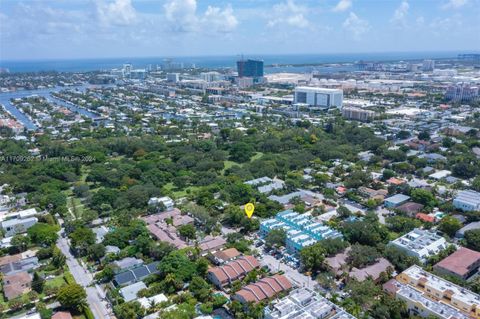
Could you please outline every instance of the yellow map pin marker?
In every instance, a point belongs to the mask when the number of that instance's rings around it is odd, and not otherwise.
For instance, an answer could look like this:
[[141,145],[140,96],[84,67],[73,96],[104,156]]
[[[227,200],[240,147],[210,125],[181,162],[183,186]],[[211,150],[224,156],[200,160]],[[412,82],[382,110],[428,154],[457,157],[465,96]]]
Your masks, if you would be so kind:
[[244,208],[245,210],[245,212],[248,218],[251,218],[253,214],[255,206],[251,203],[247,203]]

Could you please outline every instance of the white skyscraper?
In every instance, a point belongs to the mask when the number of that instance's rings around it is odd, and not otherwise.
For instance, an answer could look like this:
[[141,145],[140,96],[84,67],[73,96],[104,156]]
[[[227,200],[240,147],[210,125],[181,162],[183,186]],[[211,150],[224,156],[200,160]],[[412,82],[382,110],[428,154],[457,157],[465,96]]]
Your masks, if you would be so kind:
[[310,107],[319,108],[327,108],[334,107],[341,108],[343,101],[343,90],[339,89],[332,89],[316,87],[296,87],[294,97],[294,103],[308,104]]

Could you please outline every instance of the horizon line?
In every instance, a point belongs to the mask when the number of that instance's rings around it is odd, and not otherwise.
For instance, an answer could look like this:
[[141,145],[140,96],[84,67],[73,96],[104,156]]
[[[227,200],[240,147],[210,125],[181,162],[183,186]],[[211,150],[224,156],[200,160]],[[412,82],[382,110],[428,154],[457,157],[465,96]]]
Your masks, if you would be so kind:
[[349,52],[314,53],[262,53],[216,54],[209,55],[205,54],[193,55],[175,55],[167,56],[169,55],[160,56],[121,56],[99,57],[88,57],[66,58],[52,58],[30,59],[4,59],[0,58],[0,63],[11,62],[33,62],[56,61],[94,60],[131,59],[142,59],[159,58],[163,59],[186,58],[232,57],[241,56],[283,56],[295,56],[302,55],[306,56],[311,55],[311,56],[318,55],[333,55],[337,54],[339,55],[362,54],[391,54],[414,53],[453,53],[457,54],[462,53],[479,54],[480,51],[476,50],[464,50],[460,49],[458,50],[430,50],[408,51],[391,51]]

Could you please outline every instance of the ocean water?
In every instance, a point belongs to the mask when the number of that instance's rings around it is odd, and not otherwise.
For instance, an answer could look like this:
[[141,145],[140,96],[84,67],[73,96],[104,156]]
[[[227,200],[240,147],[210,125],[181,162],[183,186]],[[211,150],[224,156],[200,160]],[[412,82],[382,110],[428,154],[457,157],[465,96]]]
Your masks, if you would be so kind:
[[[0,68],[5,68],[10,70],[10,72],[32,72],[47,71],[70,72],[81,72],[99,70],[109,70],[115,68],[119,68],[125,63],[131,63],[134,68],[143,68],[150,65],[154,66],[163,64],[166,59],[187,64],[195,64],[196,67],[213,69],[216,68],[235,68],[235,63],[241,56],[203,56],[181,57],[157,57],[123,58],[83,59],[67,60],[46,60],[16,61],[0,60]],[[285,64],[291,64],[342,63],[353,62],[361,60],[370,61],[413,60],[432,58],[430,59],[437,59],[454,58],[460,53],[468,53],[466,52],[393,52],[389,53],[363,53],[347,54],[343,53],[335,54],[306,54],[284,55],[245,55],[244,58],[262,59],[266,65]],[[274,68],[266,68],[265,73],[289,71],[288,67]]]

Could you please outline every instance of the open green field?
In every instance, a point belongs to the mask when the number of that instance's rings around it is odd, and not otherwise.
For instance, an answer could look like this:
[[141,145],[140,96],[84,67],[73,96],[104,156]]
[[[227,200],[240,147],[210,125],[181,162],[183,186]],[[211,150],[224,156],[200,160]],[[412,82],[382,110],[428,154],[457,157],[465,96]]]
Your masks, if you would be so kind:
[[[238,163],[233,161],[227,160],[225,161],[224,162],[224,170],[223,168],[222,173],[223,175],[225,171],[235,165],[242,166],[243,166],[243,163]],[[263,153],[261,152],[257,152],[255,155],[250,158],[250,161],[253,161],[259,159],[263,156]]]

